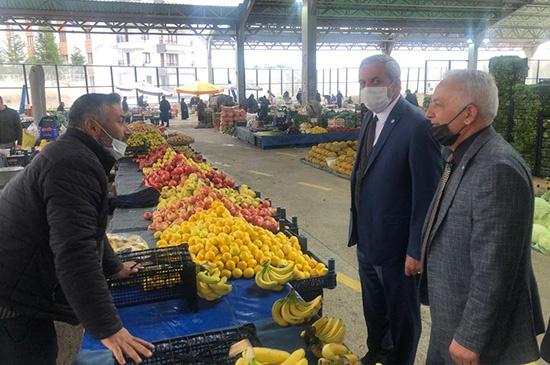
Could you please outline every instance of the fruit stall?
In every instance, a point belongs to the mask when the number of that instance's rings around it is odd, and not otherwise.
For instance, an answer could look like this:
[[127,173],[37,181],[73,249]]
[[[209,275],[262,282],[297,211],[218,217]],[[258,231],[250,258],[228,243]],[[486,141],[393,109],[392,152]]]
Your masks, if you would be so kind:
[[310,118],[303,110],[298,111],[285,109],[283,112],[279,112],[285,117],[280,118],[276,118],[277,123],[270,125],[259,125],[243,127],[238,125],[234,131],[234,136],[239,139],[248,143],[264,149],[293,146],[310,146],[322,143],[327,143],[351,140],[357,140],[359,132],[358,126],[360,125],[359,114],[351,111],[345,110],[338,112],[326,109],[319,120]]
[[[132,132],[132,146],[145,148],[131,158],[123,159],[118,165],[114,183],[119,196],[130,196],[146,191],[156,191],[155,204],[115,208],[108,230],[110,244],[123,261],[136,261],[144,267],[139,273],[127,279],[109,280],[112,297],[126,328],[134,335],[155,343],[155,353],[143,364],[314,364],[319,357],[327,364],[357,364],[357,357],[344,346],[345,324],[339,319],[322,315],[323,290],[336,287],[334,260],[324,262],[308,249],[307,239],[301,236],[296,217],[288,218],[285,209],[273,207],[270,201],[246,185],[239,185],[225,173],[212,167],[205,158],[188,145],[192,141],[182,136],[172,138],[164,136],[160,130],[135,126]],[[112,354],[97,340],[86,333],[75,364],[115,364]],[[165,142],[158,139],[159,133]]]
[[301,161],[306,164],[346,179],[350,178],[355,160],[358,140],[349,140],[340,142],[324,143],[314,146],[309,150],[305,158],[302,158]]

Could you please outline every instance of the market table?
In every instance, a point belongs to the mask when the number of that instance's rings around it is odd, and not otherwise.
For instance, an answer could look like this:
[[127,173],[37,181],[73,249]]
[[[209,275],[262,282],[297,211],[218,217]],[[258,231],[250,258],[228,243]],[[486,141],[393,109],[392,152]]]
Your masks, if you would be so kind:
[[[186,303],[180,299],[119,308],[119,314],[124,325],[133,335],[153,342],[170,338],[190,335],[218,329],[234,327],[248,323],[254,323],[257,329],[257,333],[262,345],[291,351],[304,346],[303,341],[299,335],[304,326],[288,327],[284,328],[275,324],[271,317],[271,308],[274,302],[288,293],[290,289],[289,285],[281,292],[272,292],[261,289],[256,286],[253,279],[243,280],[231,280],[233,287],[232,293],[215,302],[208,302],[199,298],[199,311],[195,313],[186,310]],[[111,353],[98,341],[92,338],[89,334],[85,334],[80,351],[75,361],[76,365],[100,365],[114,364]]]
[[253,144],[263,149],[293,146],[310,146],[322,143],[326,143],[339,141],[358,140],[359,131],[349,132],[339,132],[315,134],[285,134],[277,136],[269,136],[263,135],[253,132],[248,128],[244,127],[237,127],[235,131],[235,137],[248,143]]

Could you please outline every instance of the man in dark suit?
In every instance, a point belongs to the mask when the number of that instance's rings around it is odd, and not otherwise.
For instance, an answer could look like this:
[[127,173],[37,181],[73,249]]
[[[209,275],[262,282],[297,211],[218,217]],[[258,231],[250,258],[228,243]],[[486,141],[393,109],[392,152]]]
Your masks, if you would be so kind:
[[534,198],[530,174],[521,156],[490,126],[498,111],[498,91],[492,76],[480,71],[458,70],[449,73],[436,89],[427,113],[433,125],[433,135],[442,145],[449,146],[449,157],[426,219],[423,236],[422,254],[424,271],[421,281],[422,300],[429,299],[432,324],[427,364],[522,364],[531,362],[539,358],[536,335],[544,331],[540,301],[531,263],[531,236]]
[[351,178],[351,213],[349,247],[356,244],[362,289],[364,314],[368,330],[367,346],[369,351],[362,360],[363,364],[413,364],[421,331],[420,308],[415,277],[420,270],[420,237],[425,215],[441,174],[442,160],[439,148],[431,136],[430,123],[419,109],[414,107],[400,96],[401,86],[399,64],[390,56],[378,55],[364,59],[360,66],[359,79],[361,89],[361,101],[370,111],[366,113],[360,134],[357,158]]

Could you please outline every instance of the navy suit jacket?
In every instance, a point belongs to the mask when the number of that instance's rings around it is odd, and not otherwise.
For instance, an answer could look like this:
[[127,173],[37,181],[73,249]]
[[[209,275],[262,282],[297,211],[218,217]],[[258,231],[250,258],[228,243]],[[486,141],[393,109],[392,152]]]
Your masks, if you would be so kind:
[[348,246],[358,245],[358,250],[367,261],[377,265],[396,258],[403,258],[407,255],[419,260],[421,255],[421,234],[425,216],[442,173],[443,161],[440,148],[431,135],[431,125],[423,111],[400,97],[390,114],[372,151],[364,174],[361,178],[361,194],[359,206],[355,207],[355,181],[359,164],[358,160],[366,140],[365,135],[372,117],[372,112],[368,112],[365,116],[359,137],[359,142],[356,161],[351,178],[351,199],[350,230]]

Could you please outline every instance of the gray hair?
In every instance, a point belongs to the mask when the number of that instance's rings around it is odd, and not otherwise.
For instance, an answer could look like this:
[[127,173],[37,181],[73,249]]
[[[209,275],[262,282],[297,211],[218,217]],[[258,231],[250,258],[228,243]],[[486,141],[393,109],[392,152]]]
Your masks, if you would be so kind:
[[486,72],[474,70],[452,70],[447,73],[442,81],[455,81],[461,85],[461,98],[477,106],[479,110],[480,119],[484,121],[492,121],[497,115],[499,103],[498,94],[498,90],[493,76]]
[[384,63],[385,67],[386,74],[391,81],[400,80],[401,71],[399,65],[395,59],[388,55],[380,54],[378,55],[374,55],[366,58],[361,62],[360,67],[361,68],[367,65],[374,63]]

